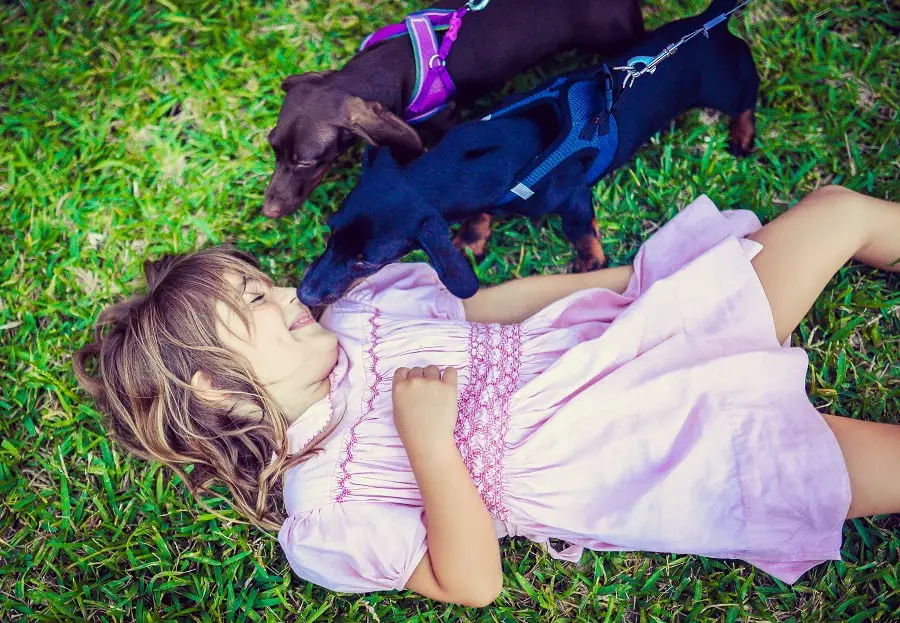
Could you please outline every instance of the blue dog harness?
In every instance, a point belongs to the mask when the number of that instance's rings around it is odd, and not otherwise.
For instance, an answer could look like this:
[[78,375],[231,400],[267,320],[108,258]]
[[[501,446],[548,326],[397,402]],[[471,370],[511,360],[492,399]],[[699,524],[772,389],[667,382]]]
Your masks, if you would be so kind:
[[608,67],[604,64],[599,72],[581,73],[560,77],[548,85],[540,87],[481,119],[488,120],[515,114],[540,105],[550,105],[555,112],[562,128],[554,142],[538,157],[536,163],[520,172],[513,187],[501,198],[497,205],[501,205],[517,199],[528,200],[535,192],[534,187],[563,162],[570,158],[590,155],[593,159],[587,174],[587,181],[592,186],[608,168],[612,161],[618,145],[618,130],[615,116],[612,111],[613,99],[613,77]]

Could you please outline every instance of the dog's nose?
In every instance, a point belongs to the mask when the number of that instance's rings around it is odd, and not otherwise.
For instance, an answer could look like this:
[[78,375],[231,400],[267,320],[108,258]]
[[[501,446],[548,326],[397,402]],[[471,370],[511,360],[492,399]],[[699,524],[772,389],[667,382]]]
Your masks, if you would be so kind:
[[327,292],[320,292],[318,288],[311,285],[304,279],[297,288],[296,292],[299,299],[304,305],[311,306],[321,305],[326,303]]
[[264,204],[262,211],[264,215],[270,218],[274,218],[278,217],[282,215],[283,211],[281,204],[277,202],[271,200],[267,200]]

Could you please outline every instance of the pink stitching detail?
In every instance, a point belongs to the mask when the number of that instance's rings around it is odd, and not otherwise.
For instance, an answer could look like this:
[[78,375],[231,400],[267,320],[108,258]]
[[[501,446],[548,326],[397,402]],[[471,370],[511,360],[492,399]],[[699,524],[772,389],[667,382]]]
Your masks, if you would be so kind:
[[489,513],[498,520],[505,521],[510,511],[504,502],[503,469],[504,444],[508,427],[510,398],[516,389],[519,376],[521,347],[521,328],[517,325],[489,325],[472,323],[470,327],[468,344],[469,358],[469,381],[458,401],[458,417],[454,432],[454,440]]
[[337,478],[335,502],[342,503],[350,492],[349,483],[350,478],[349,465],[353,458],[353,449],[358,439],[356,431],[359,425],[365,420],[370,418],[374,409],[375,401],[382,391],[378,388],[384,376],[376,369],[379,359],[375,351],[378,337],[376,320],[380,315],[380,311],[376,310],[369,320],[370,329],[369,334],[369,345],[365,352],[367,376],[371,375],[372,381],[366,380],[366,389],[363,394],[364,403],[361,416],[351,428],[342,450],[343,458],[338,465],[339,474]]
[[334,417],[334,394],[336,386],[337,385],[334,371],[332,371],[329,380],[329,389],[327,397],[328,401],[328,415],[324,423],[298,447],[303,450],[310,442],[321,434],[331,423]]

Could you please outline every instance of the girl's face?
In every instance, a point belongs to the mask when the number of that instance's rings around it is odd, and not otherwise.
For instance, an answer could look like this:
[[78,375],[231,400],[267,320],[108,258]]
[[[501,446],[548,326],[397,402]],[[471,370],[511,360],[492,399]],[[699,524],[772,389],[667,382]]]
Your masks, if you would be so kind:
[[234,287],[246,306],[247,324],[223,302],[219,304],[220,323],[218,333],[223,345],[229,350],[245,358],[249,363],[255,376],[291,419],[298,417],[307,407],[328,393],[327,378],[337,362],[337,336],[314,321],[311,311],[299,302],[293,288],[275,287],[267,282],[230,275],[228,280]]

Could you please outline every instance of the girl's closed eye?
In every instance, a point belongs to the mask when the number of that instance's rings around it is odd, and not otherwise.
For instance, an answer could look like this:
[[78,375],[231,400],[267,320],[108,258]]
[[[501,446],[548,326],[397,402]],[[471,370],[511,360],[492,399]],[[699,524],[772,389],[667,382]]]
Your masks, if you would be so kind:
[[249,306],[253,306],[265,300],[266,293],[269,288],[267,284],[247,280],[242,285],[242,295]]

